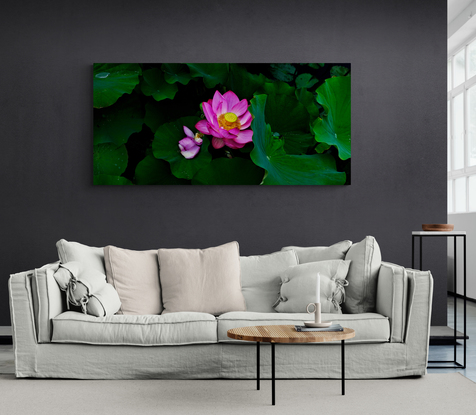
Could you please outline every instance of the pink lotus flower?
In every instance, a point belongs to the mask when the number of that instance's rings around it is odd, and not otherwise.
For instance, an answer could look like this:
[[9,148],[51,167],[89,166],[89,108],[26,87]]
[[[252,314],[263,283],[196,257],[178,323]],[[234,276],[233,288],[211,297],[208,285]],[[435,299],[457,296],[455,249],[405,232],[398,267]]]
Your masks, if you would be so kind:
[[212,144],[215,149],[221,148],[225,145],[233,149],[241,148],[247,143],[252,141],[253,131],[247,128],[251,126],[252,116],[248,109],[248,103],[246,99],[240,100],[234,92],[229,91],[222,95],[217,90],[212,99],[207,102],[203,102],[202,106],[206,119],[198,122],[195,127],[203,134],[212,135]]
[[187,137],[186,137],[179,141],[178,145],[182,155],[187,159],[192,159],[198,154],[200,150],[200,145],[203,143],[202,134],[198,133],[194,135],[192,131],[187,127],[183,125],[183,129]]

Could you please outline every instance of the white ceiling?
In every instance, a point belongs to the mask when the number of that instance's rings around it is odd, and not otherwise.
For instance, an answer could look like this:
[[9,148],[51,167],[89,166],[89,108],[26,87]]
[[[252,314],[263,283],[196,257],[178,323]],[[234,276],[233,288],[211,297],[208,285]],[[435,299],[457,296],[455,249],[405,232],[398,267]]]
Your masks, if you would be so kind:
[[448,3],[448,24],[454,20],[461,12],[468,7],[473,0],[448,0],[447,5]]

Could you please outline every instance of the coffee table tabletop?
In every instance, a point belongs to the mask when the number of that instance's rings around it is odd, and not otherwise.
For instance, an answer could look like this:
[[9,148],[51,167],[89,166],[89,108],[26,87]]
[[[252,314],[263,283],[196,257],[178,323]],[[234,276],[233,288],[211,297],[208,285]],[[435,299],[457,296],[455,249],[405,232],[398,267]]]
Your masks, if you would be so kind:
[[227,331],[227,336],[232,339],[256,342],[257,346],[257,390],[260,390],[260,342],[269,342],[271,345],[271,357],[272,405],[275,405],[275,344],[280,343],[301,343],[320,342],[341,341],[341,374],[342,395],[345,395],[345,340],[355,337],[355,330],[346,328],[339,332],[333,331],[297,332],[294,325],[268,325],[266,326],[253,326],[233,328]]
[[234,339],[241,340],[259,342],[282,343],[294,343],[321,342],[336,341],[349,339],[355,337],[355,330],[347,328],[340,332],[330,331],[308,332],[297,332],[294,325],[269,325],[267,326],[259,326],[241,327],[228,330],[227,336]]

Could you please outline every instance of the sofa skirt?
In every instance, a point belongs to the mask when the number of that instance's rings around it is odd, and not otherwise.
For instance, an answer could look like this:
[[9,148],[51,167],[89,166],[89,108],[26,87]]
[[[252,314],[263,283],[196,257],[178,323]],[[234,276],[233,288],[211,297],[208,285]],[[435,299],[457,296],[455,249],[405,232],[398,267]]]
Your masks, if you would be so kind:
[[[49,344],[30,345],[36,350],[28,350],[28,359],[16,358],[16,377],[52,378],[99,379],[207,379],[219,378],[240,379],[252,379],[256,377],[256,343],[244,344],[207,344],[199,345],[139,347],[135,346],[102,346],[75,344]],[[378,344],[348,344],[345,348],[345,370],[347,379],[370,378],[388,378],[426,374],[426,366],[412,362],[412,358],[406,359],[413,354],[405,343],[382,343]],[[341,378],[341,352],[340,341],[333,344],[276,344],[276,378]],[[269,343],[261,343],[261,360],[260,369],[262,378],[271,378],[271,348]]]

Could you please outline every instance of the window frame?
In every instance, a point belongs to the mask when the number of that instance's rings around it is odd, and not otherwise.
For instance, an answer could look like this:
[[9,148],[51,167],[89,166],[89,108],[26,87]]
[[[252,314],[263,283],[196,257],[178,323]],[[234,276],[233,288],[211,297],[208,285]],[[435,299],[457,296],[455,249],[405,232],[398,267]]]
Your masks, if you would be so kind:
[[[469,166],[469,110],[468,99],[469,95],[468,90],[473,87],[476,87],[476,74],[468,79],[469,69],[468,46],[474,42],[476,42],[476,38],[472,38],[454,51],[447,59],[447,69],[449,61],[451,76],[446,78],[450,80],[451,84],[447,86],[447,107],[450,111],[448,119],[450,125],[446,128],[449,133],[447,147],[451,153],[447,158],[450,164],[447,168],[447,181],[451,183],[452,193],[447,197],[451,198],[451,203],[448,203],[448,213],[453,214],[457,214],[470,212],[469,207],[469,197],[470,193],[469,182],[469,176],[476,175],[476,166]],[[464,131],[463,136],[463,147],[464,159],[463,168],[458,169],[454,169],[455,143],[453,127],[454,127],[454,99],[461,94],[463,94],[463,127]],[[455,56],[459,54],[464,49],[465,62],[464,69],[464,82],[453,88],[455,73]],[[465,178],[466,191],[465,198],[465,207],[464,211],[455,212],[457,196],[455,180],[461,178]],[[447,183],[447,189],[451,184]]]

